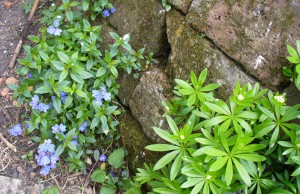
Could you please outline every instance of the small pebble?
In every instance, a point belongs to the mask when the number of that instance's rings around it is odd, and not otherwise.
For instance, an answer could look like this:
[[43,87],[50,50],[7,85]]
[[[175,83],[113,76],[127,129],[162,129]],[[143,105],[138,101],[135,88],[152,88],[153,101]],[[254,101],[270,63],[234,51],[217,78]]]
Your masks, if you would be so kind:
[[6,84],[16,84],[17,82],[17,81],[14,77],[10,77],[6,79]]
[[19,167],[18,165],[17,170],[20,174],[21,173],[25,173],[25,172],[20,165]]
[[9,88],[5,87],[6,88],[1,89],[1,95],[2,97],[6,96],[9,92]]
[[33,179],[34,178],[36,174],[34,172],[30,172],[30,178]]
[[19,161],[21,159],[17,156],[13,156],[14,161]]

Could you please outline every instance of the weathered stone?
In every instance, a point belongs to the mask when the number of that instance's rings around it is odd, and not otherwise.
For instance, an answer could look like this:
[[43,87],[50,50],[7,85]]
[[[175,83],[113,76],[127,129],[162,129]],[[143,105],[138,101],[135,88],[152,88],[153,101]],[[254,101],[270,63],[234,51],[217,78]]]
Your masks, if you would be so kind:
[[168,0],[168,3],[173,6],[177,9],[181,10],[182,12],[186,14],[187,13],[190,6],[193,0]]
[[131,170],[136,171],[137,168],[139,168],[143,167],[144,162],[145,163],[149,164],[150,163],[154,164],[159,158],[161,155],[156,152],[152,152],[144,148],[148,145],[153,143],[148,139],[148,138],[143,131],[141,126],[138,121],[135,120],[135,119],[130,112],[131,111],[126,111],[120,115],[119,119],[120,123],[119,127],[121,132],[124,145],[128,151],[128,158],[129,166]]
[[139,49],[145,47],[145,53],[153,52],[155,57],[165,52],[167,45],[167,39],[165,31],[165,16],[166,14],[160,2],[156,0],[130,0],[124,1],[114,0],[113,3],[117,11],[109,17],[108,20],[113,27],[115,27],[120,35],[130,34],[131,36],[130,44],[132,45],[134,49]]
[[161,140],[153,131],[153,127],[159,127],[163,129],[167,129],[168,127],[167,123],[162,116],[164,112],[164,108],[161,102],[166,101],[169,97],[170,92],[171,94],[171,86],[166,75],[162,70],[158,69],[154,69],[143,73],[145,74],[142,76],[139,84],[136,88],[129,103],[130,108],[134,117],[138,120],[141,125],[144,132],[151,141],[157,142]]
[[140,80],[141,73],[137,74],[139,75],[136,79],[133,75],[133,73],[131,74],[127,74],[126,72],[122,71],[119,72],[119,78],[118,76],[117,82],[120,86],[118,93],[119,100],[120,100],[122,104],[128,107],[129,106],[129,102],[132,96],[134,91],[138,84],[139,84]]
[[188,22],[195,28],[200,31],[205,33],[211,40],[229,56],[243,65],[248,72],[269,86],[278,86],[285,80],[282,74],[282,67],[288,62],[285,58],[286,54],[286,43],[288,39],[293,39],[300,36],[299,26],[300,24],[300,11],[299,13],[300,4],[295,1],[280,0],[276,1],[242,0],[236,0],[232,1],[222,0],[218,1],[214,0],[194,0],[191,5],[187,17]]
[[167,32],[169,41],[171,45],[171,56],[170,54],[167,70],[172,80],[176,78],[187,80],[189,77],[191,71],[194,71],[198,76],[204,68],[208,68],[208,72],[207,83],[217,82],[222,85],[216,92],[219,98],[227,99],[229,95],[231,95],[237,81],[241,81],[241,85],[247,82],[253,83],[255,81],[249,76],[243,72],[241,68],[226,56],[207,39],[203,37],[188,25],[183,16],[177,10],[171,10],[167,16]]
[[44,190],[44,186],[40,184],[30,185],[24,181],[18,179],[1,176],[0,177],[0,193],[3,194],[21,194],[36,193],[40,193]]
[[291,84],[291,85],[284,89],[283,93],[286,93],[287,104],[291,106],[293,105],[300,104],[300,92],[296,87],[294,83]]

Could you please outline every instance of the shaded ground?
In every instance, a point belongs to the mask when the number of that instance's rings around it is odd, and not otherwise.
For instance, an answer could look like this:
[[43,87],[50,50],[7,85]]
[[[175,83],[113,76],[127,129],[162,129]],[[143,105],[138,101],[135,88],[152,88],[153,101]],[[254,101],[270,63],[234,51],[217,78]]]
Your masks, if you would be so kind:
[[[53,171],[53,177],[49,176],[45,177],[39,175],[40,168],[35,164],[34,157],[38,145],[30,141],[29,137],[23,134],[23,136],[16,138],[8,134],[8,129],[15,124],[20,122],[24,119],[23,116],[26,111],[24,107],[17,107],[17,103],[12,98],[12,92],[6,86],[6,81],[16,81],[17,83],[18,78],[15,72],[15,68],[11,70],[8,66],[26,23],[27,17],[22,8],[22,4],[21,0],[0,0],[0,131],[6,139],[17,147],[17,152],[11,151],[4,143],[0,141],[0,176],[6,176],[23,180],[22,184],[27,185],[33,185],[37,183],[42,183],[46,187],[50,187],[59,185],[65,193],[87,193],[92,193],[91,189],[83,189],[88,187],[89,180],[88,176],[74,173],[70,174],[68,172],[67,165],[65,164]],[[29,153],[31,149],[33,152],[32,156],[22,160],[22,156]],[[35,26],[34,29],[30,29],[30,34],[35,33],[37,28]],[[18,58],[22,57],[25,54],[21,51]],[[14,193],[12,190],[10,194]],[[53,180],[56,179],[57,183]]]

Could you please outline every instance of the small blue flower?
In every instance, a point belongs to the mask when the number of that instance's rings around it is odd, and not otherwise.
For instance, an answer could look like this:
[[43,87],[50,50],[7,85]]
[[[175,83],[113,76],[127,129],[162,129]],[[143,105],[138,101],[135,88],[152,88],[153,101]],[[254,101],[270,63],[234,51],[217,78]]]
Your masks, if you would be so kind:
[[35,94],[33,98],[32,97],[32,101],[28,104],[33,108],[31,109],[38,109],[39,97]]
[[111,15],[110,14],[109,11],[105,9],[105,10],[102,11],[102,13],[103,17],[107,17]]
[[55,28],[53,35],[58,36],[60,36],[62,31],[61,29],[57,28]]
[[62,103],[64,104],[67,97],[68,96],[62,96],[61,99]]
[[87,122],[85,122],[87,121],[83,122],[81,126],[79,127],[79,131],[83,132],[83,130],[84,132],[87,126]]
[[50,34],[54,34],[55,30],[56,29],[52,26],[50,26],[47,28],[47,32]]
[[50,170],[50,166],[45,166],[41,168],[40,173],[40,174],[45,176],[49,174]]
[[58,91],[60,92],[60,96],[63,97],[63,96],[67,96],[67,93],[62,91]]
[[51,97],[52,102],[55,98],[55,96],[51,96]]
[[53,24],[55,28],[56,27],[57,28],[60,24],[60,20],[56,19]]
[[48,112],[46,111],[50,108],[49,105],[43,104],[45,103],[41,103],[38,105],[38,109],[42,112]]
[[78,144],[79,143],[75,140],[71,140],[71,141],[76,147]]
[[33,77],[32,73],[30,73],[27,75],[28,79],[31,79]]
[[45,156],[41,158],[40,161],[41,166],[48,166],[46,165],[50,164],[51,161],[49,157],[47,156]]
[[107,158],[106,157],[104,154],[102,154],[99,159],[101,162],[105,162]]
[[110,10],[111,13],[114,13],[116,10],[113,6]]
[[18,124],[13,127],[14,128],[9,129],[9,133],[14,136],[18,136],[22,134],[23,131],[20,124]]

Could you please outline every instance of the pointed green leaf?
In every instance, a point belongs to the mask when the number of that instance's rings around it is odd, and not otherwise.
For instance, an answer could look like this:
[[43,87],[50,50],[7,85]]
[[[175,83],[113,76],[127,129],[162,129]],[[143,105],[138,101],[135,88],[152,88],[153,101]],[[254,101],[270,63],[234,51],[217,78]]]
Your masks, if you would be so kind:
[[162,152],[167,151],[180,149],[180,147],[172,145],[166,144],[152,144],[154,145],[149,145],[145,147],[147,149],[153,151],[160,151]]
[[225,165],[228,160],[228,156],[220,158],[219,158],[210,166],[209,171],[216,171],[220,169]]
[[218,156],[216,157],[222,156],[226,156],[229,154],[225,152],[215,148],[209,147],[204,147],[200,149],[206,154],[210,156]]
[[234,164],[239,174],[242,179],[246,184],[248,186],[252,185],[251,184],[251,179],[248,173],[245,168],[241,165],[239,161],[234,158],[232,158]]
[[173,181],[177,176],[181,168],[181,167],[183,152],[180,152],[173,163],[172,168],[171,166],[170,176],[170,180]]
[[179,152],[180,154],[180,150],[177,150],[173,151],[167,154],[160,159],[155,165],[153,169],[154,170],[158,170],[162,168],[172,161],[176,156]]

